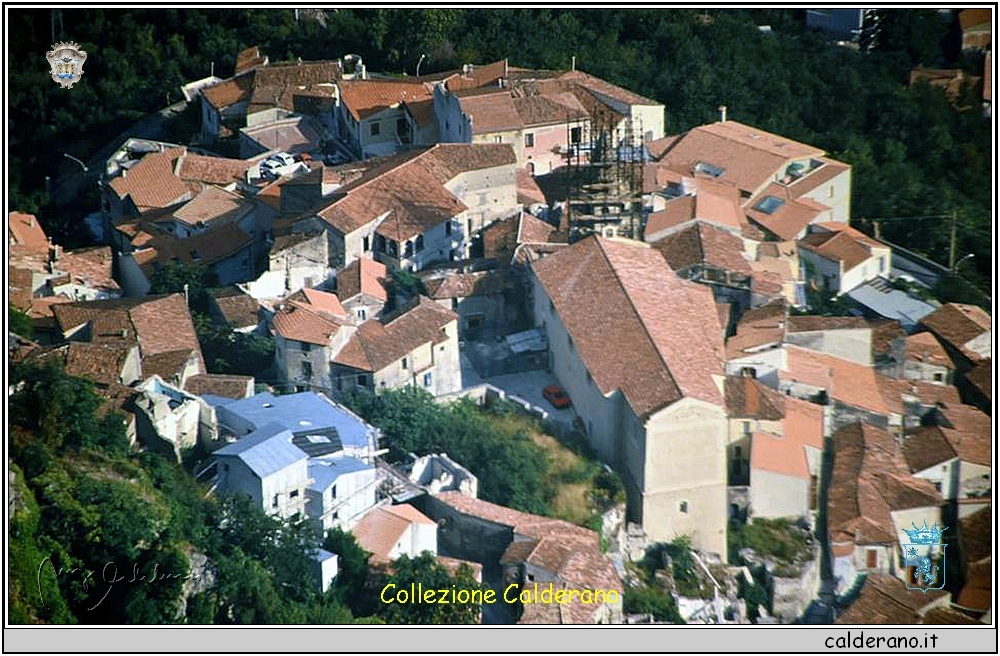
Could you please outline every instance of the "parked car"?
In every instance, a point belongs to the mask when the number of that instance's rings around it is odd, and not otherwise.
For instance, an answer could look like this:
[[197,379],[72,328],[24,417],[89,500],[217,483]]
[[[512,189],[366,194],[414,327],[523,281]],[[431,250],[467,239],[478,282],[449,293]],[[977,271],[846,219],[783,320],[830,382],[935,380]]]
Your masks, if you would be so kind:
[[294,158],[290,155],[286,153],[278,153],[269,157],[260,164],[260,172],[263,177],[270,179],[276,178],[283,174],[296,165]]
[[557,385],[551,385],[546,387],[542,391],[543,397],[551,403],[555,408],[560,409],[566,408],[571,405],[571,401],[562,388]]

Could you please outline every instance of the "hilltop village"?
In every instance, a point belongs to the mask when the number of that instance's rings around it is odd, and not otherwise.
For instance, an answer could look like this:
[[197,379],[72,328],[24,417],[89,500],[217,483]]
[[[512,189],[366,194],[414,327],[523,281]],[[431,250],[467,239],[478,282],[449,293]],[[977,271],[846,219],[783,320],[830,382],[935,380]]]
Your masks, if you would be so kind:
[[[100,180],[101,212],[91,224],[100,245],[67,250],[51,240],[31,213],[8,214],[8,290],[31,331],[9,332],[8,357],[23,367],[55,362],[68,374],[91,380],[107,411],[123,417],[130,447],[183,463],[207,495],[243,495],[268,516],[350,533],[377,568],[428,553],[449,571],[471,571],[476,583],[518,602],[481,608],[481,621],[503,623],[971,623],[991,621],[992,317],[978,306],[938,302],[930,292],[947,269],[851,225],[852,168],[818,148],[733,120],[738,108],[717,107],[717,120],[675,135],[665,132],[667,106],[581,71],[521,69],[506,59],[423,76],[375,75],[356,54],[326,61],[276,61],[254,46],[239,53],[231,76],[193,81],[182,92],[201,111],[198,140],[183,144],[128,137],[107,160]],[[617,487],[589,523],[531,513],[482,499],[484,463],[436,450],[415,452],[393,441],[392,431],[351,403],[414,388],[441,406],[460,403],[504,409],[553,445],[576,444]],[[948,580],[924,593],[906,546],[921,526],[948,528],[940,539],[953,548],[929,553]],[[344,553],[313,551],[317,589],[336,585]],[[540,589],[604,591],[558,604],[533,603],[520,594]],[[641,594],[666,599],[671,613],[627,603]],[[220,358],[205,346],[208,334],[237,348]],[[264,343],[264,355],[238,345]]]

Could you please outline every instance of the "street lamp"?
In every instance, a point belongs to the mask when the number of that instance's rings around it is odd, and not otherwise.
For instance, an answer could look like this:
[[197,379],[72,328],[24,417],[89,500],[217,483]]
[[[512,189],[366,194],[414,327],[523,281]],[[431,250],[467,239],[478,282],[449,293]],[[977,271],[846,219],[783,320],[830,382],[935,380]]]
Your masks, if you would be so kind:
[[966,260],[975,257],[975,253],[969,253],[961,258],[956,262],[954,267],[953,272],[957,272],[961,264]]
[[426,58],[426,54],[421,54],[416,67],[416,76],[419,77],[420,65],[421,67],[422,61]]
[[72,160],[78,164],[82,167],[83,172],[87,172],[88,168],[84,162],[77,158],[69,154],[64,152],[63,156]]

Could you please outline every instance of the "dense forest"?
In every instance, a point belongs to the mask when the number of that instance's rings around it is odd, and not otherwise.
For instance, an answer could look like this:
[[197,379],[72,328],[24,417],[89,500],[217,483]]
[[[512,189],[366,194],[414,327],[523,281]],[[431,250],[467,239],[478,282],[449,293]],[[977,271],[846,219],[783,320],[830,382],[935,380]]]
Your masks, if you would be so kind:
[[[83,238],[79,219],[97,204],[93,189],[70,200],[46,192],[45,176],[52,176],[55,186],[83,173],[63,152],[100,166],[100,149],[140,118],[180,99],[179,85],[210,74],[230,75],[239,49],[256,43],[274,60],[335,58],[350,52],[362,54],[370,71],[413,74],[423,54],[422,73],[508,58],[513,66],[566,69],[575,55],[578,68],[664,102],[672,134],[715,119],[718,105],[727,104],[731,118],[819,146],[854,166],[853,212],[857,225],[871,232],[871,220],[881,218],[885,237],[947,264],[951,214],[958,215],[958,255],[975,254],[960,272],[982,290],[991,288],[991,123],[979,112],[981,86],[967,88],[964,96],[951,103],[941,89],[907,84],[912,66],[962,67],[974,75],[982,75],[982,54],[961,54],[957,18],[934,10],[878,10],[878,21],[862,35],[862,51],[832,45],[823,35],[806,29],[802,10],[422,9],[260,10],[145,9],[123,10],[81,9],[11,10],[10,27],[9,122],[10,197],[13,207],[39,213],[51,234],[68,242]],[[52,40],[75,40],[89,53],[83,80],[72,89],[62,89],[49,80],[44,53]]]

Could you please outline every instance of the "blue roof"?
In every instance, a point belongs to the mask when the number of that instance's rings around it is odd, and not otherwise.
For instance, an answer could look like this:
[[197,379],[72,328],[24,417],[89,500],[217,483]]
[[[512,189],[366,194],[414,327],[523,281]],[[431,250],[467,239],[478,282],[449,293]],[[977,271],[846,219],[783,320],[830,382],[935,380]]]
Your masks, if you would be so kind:
[[278,423],[296,435],[322,434],[325,430],[334,429],[345,447],[363,448],[369,445],[368,435],[373,428],[346,409],[318,394],[310,392],[276,396],[265,392],[245,399],[233,400],[225,404],[226,411],[241,417],[257,428],[269,422]]
[[904,327],[910,328],[914,326],[925,316],[934,311],[935,307],[898,289],[892,289],[886,292],[880,290],[870,282],[855,288],[847,293],[850,298],[880,315],[886,318],[899,320]]
[[319,492],[323,492],[335,484],[338,478],[351,473],[373,469],[373,467],[355,458],[348,456],[336,458],[310,458],[308,464],[308,476],[315,481],[309,485],[309,489]]
[[239,457],[258,477],[263,478],[305,459],[305,454],[291,443],[292,433],[277,423],[268,423],[233,443],[215,451],[213,455]]
[[314,560],[320,562],[324,562],[331,558],[335,558],[336,554],[333,553],[321,548],[317,548],[316,552],[313,556]]

